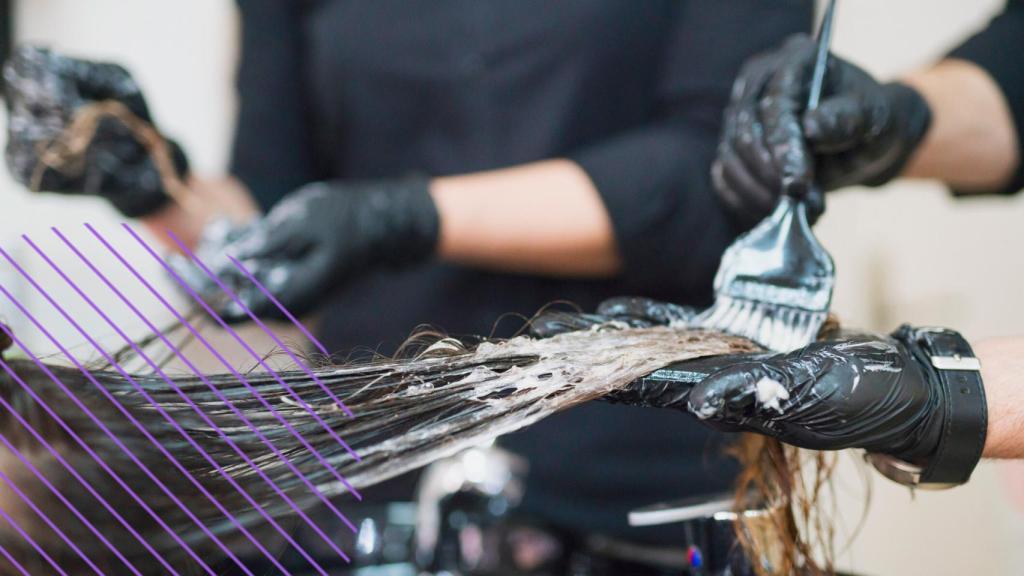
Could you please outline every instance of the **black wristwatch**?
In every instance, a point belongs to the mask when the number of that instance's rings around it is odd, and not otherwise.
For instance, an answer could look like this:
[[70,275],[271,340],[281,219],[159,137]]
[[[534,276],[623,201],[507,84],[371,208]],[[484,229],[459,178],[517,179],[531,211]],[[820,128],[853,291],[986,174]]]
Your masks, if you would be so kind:
[[941,490],[961,485],[967,482],[982,456],[987,432],[987,407],[981,375],[981,363],[975,356],[968,342],[957,332],[941,328],[914,328],[905,325],[892,336],[904,343],[930,376],[929,380],[941,387],[940,393],[948,401],[942,402],[942,438],[934,454],[925,465],[920,466],[881,454],[868,454],[867,459],[878,471],[888,478],[906,486],[930,490]]

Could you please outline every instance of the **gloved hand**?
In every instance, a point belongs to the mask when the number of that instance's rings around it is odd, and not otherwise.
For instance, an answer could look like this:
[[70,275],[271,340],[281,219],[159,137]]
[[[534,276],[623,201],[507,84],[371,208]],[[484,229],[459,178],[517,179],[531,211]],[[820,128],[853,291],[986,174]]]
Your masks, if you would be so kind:
[[[223,246],[222,251],[236,257],[275,298],[293,314],[303,314],[321,305],[325,297],[351,279],[376,268],[411,266],[434,255],[439,233],[439,215],[429,192],[429,181],[421,177],[401,180],[354,182],[333,181],[310,184],[290,194],[265,217],[244,231],[239,238]],[[276,305],[230,262],[214,271],[238,293],[240,300],[257,315],[282,317]],[[249,318],[235,302],[226,302],[222,311],[227,319],[234,321]]]
[[905,327],[888,337],[858,336],[832,341],[815,343],[801,350],[734,365],[717,372],[695,386],[690,393],[687,410],[711,426],[760,433],[799,447],[818,450],[857,448],[893,456],[909,462],[921,463],[934,453],[941,440],[943,406],[949,402],[929,365],[911,351],[912,329]]
[[[894,456],[909,462],[921,462],[934,453],[941,439],[943,406],[950,401],[935,381],[932,367],[912,353],[913,330],[905,326],[889,337],[857,335],[815,344],[788,354],[759,353],[691,360],[663,369],[604,399],[608,401],[644,407],[671,408],[692,414],[708,425],[722,431],[760,433],[800,447],[821,450],[856,448]],[[543,338],[614,321],[636,328],[686,322],[694,316],[691,309],[641,298],[615,298],[600,305],[598,314],[546,313],[533,322],[532,334]]]
[[[42,48],[23,46],[17,49],[4,68],[5,92],[8,111],[8,134],[6,160],[11,173],[20,183],[40,191],[103,196],[127,217],[139,217],[155,212],[165,205],[169,198],[149,152],[123,122],[107,116],[99,122],[94,136],[86,148],[84,156],[61,170],[41,166],[41,153],[66,132],[78,111],[88,104],[110,100],[121,103],[142,121],[153,123],[139,86],[124,68],[114,64],[92,62],[70,58]],[[185,178],[188,172],[188,163],[180,147],[168,140],[178,177]]]
[[696,315],[696,311],[692,308],[640,297],[617,297],[606,300],[599,305],[596,313],[591,314],[558,310],[545,311],[530,322],[530,334],[537,338],[549,338],[563,333],[583,330],[606,324],[616,324],[629,327],[639,328],[677,324],[684,325]]
[[[821,104],[810,112],[807,107],[817,45],[811,38],[802,35],[790,39],[780,50],[753,58],[744,67],[734,85],[731,102],[725,114],[722,138],[712,172],[714,184],[722,201],[741,222],[750,226],[769,214],[784,191],[796,196],[804,195],[814,181],[824,192],[855,185],[880,186],[899,176],[930,128],[931,110],[920,93],[901,83],[882,84],[858,67],[834,55],[830,57]],[[810,214],[817,217],[824,209],[823,197],[806,197]]]
[[[608,325],[633,328],[642,328],[673,325],[686,326],[698,312],[692,308],[640,297],[617,297],[603,301],[594,314],[554,310],[547,311],[541,314],[530,323],[530,335],[539,338],[549,338],[563,333],[591,329],[597,326]],[[693,384],[725,365],[737,361],[738,357],[714,357],[684,362],[636,381],[624,389],[605,396],[602,400],[612,403],[644,407],[675,408],[686,411],[689,394]],[[742,359],[747,359],[752,356],[746,355]]]

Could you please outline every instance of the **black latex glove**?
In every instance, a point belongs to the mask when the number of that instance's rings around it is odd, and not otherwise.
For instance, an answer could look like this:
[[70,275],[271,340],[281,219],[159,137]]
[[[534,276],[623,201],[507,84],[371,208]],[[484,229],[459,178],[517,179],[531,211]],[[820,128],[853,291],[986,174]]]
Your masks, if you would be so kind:
[[910,462],[921,462],[934,453],[940,442],[942,406],[948,401],[925,359],[916,358],[907,344],[912,341],[911,329],[905,327],[888,337],[857,336],[835,341],[815,343],[799,351],[734,365],[717,372],[695,386],[689,396],[688,411],[712,426],[761,433],[791,445],[818,450],[864,448],[871,452],[888,454]]
[[[91,62],[67,57],[42,48],[23,46],[17,49],[4,68],[5,93],[8,112],[8,138],[5,157],[13,178],[27,186],[38,185],[39,191],[102,196],[126,216],[137,217],[156,212],[169,201],[159,174],[148,152],[124,123],[112,117],[101,120],[81,162],[63,171],[45,168],[39,180],[35,180],[40,164],[40,151],[66,132],[78,110],[90,103],[112,100],[122,103],[138,118],[153,123],[140,88],[127,70],[115,64]],[[179,177],[185,178],[189,164],[179,146],[168,140]]]
[[[434,255],[439,232],[439,216],[429,192],[429,183],[427,179],[411,178],[402,180],[361,182],[326,182],[310,184],[290,194],[267,215],[222,249],[237,258],[276,299],[294,314],[303,314],[319,307],[330,294],[352,278],[375,269],[413,265]],[[217,271],[218,275],[237,291],[244,304],[258,315],[282,316],[275,304],[232,264],[225,262]],[[230,320],[245,320],[248,316],[235,302],[226,301],[221,312]]]
[[[530,329],[532,337],[547,338],[563,333],[589,329],[607,324],[636,328],[675,325],[686,325],[696,314],[696,309],[640,297],[617,297],[602,302],[594,314],[563,311],[546,311],[531,322]],[[605,396],[602,400],[612,403],[644,407],[674,408],[686,411],[689,394],[693,385],[723,366],[738,361],[739,357],[714,357],[683,362],[640,379],[621,390]]]
[[[815,181],[824,192],[855,185],[881,186],[899,175],[927,133],[932,115],[924,98],[912,88],[900,83],[881,84],[860,68],[836,56],[831,56],[825,80],[822,102],[816,110],[806,110],[817,47],[812,39],[804,35],[791,38],[780,50],[755,57],[744,66],[734,86],[731,102],[725,113],[723,135],[712,171],[714,184],[721,199],[739,220],[750,226],[772,212],[781,193],[804,196]],[[815,217],[824,210],[824,197],[806,196],[810,216]]]
[[697,314],[694,309],[674,304],[638,297],[616,297],[604,301],[598,307],[597,312],[593,314],[558,310],[545,311],[530,323],[530,334],[538,338],[548,338],[559,334],[592,328],[596,326],[613,323],[618,325],[639,328],[686,323]]

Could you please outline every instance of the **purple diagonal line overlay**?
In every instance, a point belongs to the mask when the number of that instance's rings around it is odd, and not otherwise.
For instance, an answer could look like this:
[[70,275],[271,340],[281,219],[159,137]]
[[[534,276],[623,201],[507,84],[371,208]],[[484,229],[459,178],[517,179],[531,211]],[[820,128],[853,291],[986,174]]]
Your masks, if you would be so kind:
[[30,535],[28,535],[14,519],[10,517],[4,509],[0,506],[0,516],[10,524],[14,529],[18,533],[60,574],[64,576],[68,576],[68,574],[53,560],[50,555],[46,553]]
[[268,366],[262,357],[205,302],[170,266],[128,225],[122,225],[143,247],[147,252],[163,266],[182,288],[244,348],[291,396],[319,425],[323,427],[334,440],[344,447],[349,454],[357,461],[361,461],[361,457],[324,422],[317,412],[296,393],[279,374]]
[[91,559],[87,557],[81,549],[69,539],[65,533],[53,523],[53,522],[17,485],[11,478],[0,470],[0,477],[39,517],[49,527],[99,576],[104,576],[104,574],[94,563]]
[[10,553],[4,546],[0,546],[0,555],[2,555],[15,567],[25,576],[32,576]]
[[[159,562],[173,574],[179,575],[155,549],[104,499],[95,490],[27,421],[5,401],[0,398],[0,402],[50,453],[70,473],[156,558]],[[126,484],[52,409],[28,384],[24,382],[10,366],[0,360],[0,365],[58,424],[71,437],[127,492],[174,538],[175,535]],[[6,326],[0,324],[0,329],[9,337],[77,404],[81,406],[80,402],[29,350]],[[93,416],[89,411],[85,410],[88,415]],[[1,285],[0,290],[7,292]]]
[[[167,234],[177,246],[199,266],[217,286],[244,310],[247,314],[300,368],[326,393],[333,403],[343,410],[350,418],[354,416],[350,409],[325,385],[307,365],[303,362],[277,337],[275,333],[244,305],[235,293],[223,283],[219,277],[209,269],[201,259],[195,254],[172,232],[168,230]],[[339,438],[333,435],[333,430],[329,429],[334,439],[349,449],[355,459],[359,461],[360,457],[356,454]],[[255,357],[257,357],[256,353],[249,348],[250,353]],[[217,315],[218,322],[224,321]],[[261,358],[256,359],[264,366]],[[308,405],[303,407],[313,411]]]
[[[259,394],[259,390],[253,387],[247,378],[238,372],[197,329],[186,320],[176,309],[150,282],[146,281],[130,262],[89,224],[85,224],[90,233],[114,255],[137,280],[160,301],[175,318],[208,349],[233,376],[239,379],[249,392],[283,424],[290,432],[325,468],[330,469],[331,465],[318,450],[311,446],[295,428]],[[224,397],[218,388],[206,378],[201,371],[188,361],[175,346],[166,340],[158,329],[152,328],[185,364],[210,387],[220,400],[246,423],[274,453],[286,463],[306,486],[332,509],[337,517],[354,532],[358,532],[355,527],[335,506],[330,500],[326,500],[316,488],[312,486],[299,470],[291,466],[290,460],[279,453],[268,440],[263,437],[258,426],[252,423],[246,415]],[[346,480],[345,485],[355,497],[361,499],[361,495],[348,485]]]
[[[246,388],[277,420],[281,422],[300,443],[344,485],[357,499],[361,500],[362,496],[334,468],[315,447],[309,444],[301,434],[277,411],[260,395],[258,390],[251,385],[248,378],[239,373],[196,328],[187,321],[176,309],[150,282],[146,281],[130,262],[89,224],[85,224],[85,228],[122,263],[143,286],[159,300],[176,319],[208,349],[233,376],[239,379]],[[339,512],[335,512],[353,532],[357,532],[355,527]],[[151,252],[158,261],[162,261],[155,253]],[[203,374],[197,373],[202,379]],[[228,404],[233,410],[233,404]],[[335,505],[331,504],[332,510]]]
[[[215,462],[167,412],[111,357],[86,333],[80,329],[82,333],[115,369],[149,402],[154,406],[157,410],[193,448],[197,450],[250,504],[259,513],[313,565],[326,576],[322,569],[308,553],[292,539],[288,532],[264,512],[259,504],[237,484],[235,480]],[[141,357],[165,379],[194,410],[205,418],[205,414],[180,391],[170,378],[146,355],[134,343],[53,261],[26,236],[22,236],[24,240],[91,306],[132,348]],[[218,509],[242,533],[270,560],[282,570],[288,572],[277,563],[275,556],[265,549],[261,543],[211,494],[188,472],[175,459],[174,462],[179,468],[192,482]],[[301,516],[305,517],[299,508],[267,478],[261,474],[271,487]],[[57,302],[50,302],[63,314]],[[344,554],[338,549],[338,553],[345,558]],[[69,317],[64,316],[70,321],[77,326]],[[238,560],[232,555],[233,560]]]
[[330,358],[331,355],[326,348],[284,305],[280,303],[264,285],[258,281],[250,271],[239,261],[234,256],[226,255],[230,260],[289,320],[317,347],[326,358]]
[[240,299],[214,272],[175,235],[168,229],[167,234],[183,252],[191,258],[223,292],[229,296],[277,345],[327,394],[329,398],[347,414],[350,418],[354,416],[350,409],[317,377],[315,373],[284,344],[269,327],[264,324]]
[[[87,519],[81,513],[12,443],[1,433],[0,440],[16,457],[27,468],[89,529],[107,548],[137,576],[143,576],[101,532]],[[20,416],[1,396],[0,404],[15,416],[18,420],[36,439],[42,443],[53,456],[63,462],[63,458],[58,456],[55,450],[29,425]],[[0,363],[5,371],[14,376],[14,371],[0,359]]]
[[[233,555],[194,515],[123,443],[107,426],[81,403],[45,365],[26,348],[22,347],[31,359],[59,385],[71,398],[104,432],[173,502],[209,537],[225,550],[228,555]],[[87,379],[173,463],[180,465],[134,416],[124,408],[86,368],[5,288],[0,284],[0,290],[83,374]],[[0,254],[6,259],[68,320],[88,339],[91,338],[24,270],[7,252],[0,248]],[[212,576],[216,576],[212,569],[157,515],[139,499],[136,500],[174,537],[176,542]],[[94,341],[93,345],[102,350]],[[181,471],[187,473],[182,466]],[[102,459],[97,460],[103,465]],[[13,336],[8,330],[8,335]]]
[[[292,463],[286,456],[277,449],[247,417],[216,388],[188,358],[183,355],[181,350],[174,346],[156,326],[119,290],[58,230],[54,229],[54,233],[115,293],[154,333],[175,354],[201,379],[220,401],[224,402],[278,457],[315,494],[326,504],[332,508],[345,522],[351,525],[350,521],[336,509]],[[244,459],[260,477],[278,492],[278,487],[237,445],[234,441],[223,432],[173,381],[132,342],[128,340],[129,344],[171,386],[182,399]]]

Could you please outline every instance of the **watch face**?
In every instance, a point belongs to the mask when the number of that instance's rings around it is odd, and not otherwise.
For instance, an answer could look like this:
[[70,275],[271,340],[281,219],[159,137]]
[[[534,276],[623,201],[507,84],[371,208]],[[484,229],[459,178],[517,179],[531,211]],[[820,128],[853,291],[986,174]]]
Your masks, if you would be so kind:
[[880,474],[893,481],[905,486],[915,487],[919,485],[922,471],[922,467],[914,465],[887,455],[866,453],[865,458]]

